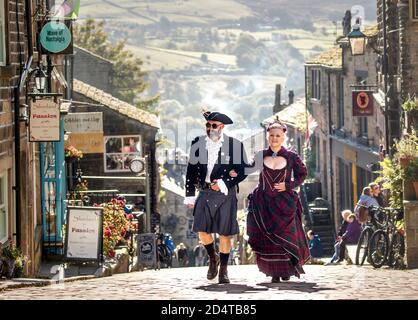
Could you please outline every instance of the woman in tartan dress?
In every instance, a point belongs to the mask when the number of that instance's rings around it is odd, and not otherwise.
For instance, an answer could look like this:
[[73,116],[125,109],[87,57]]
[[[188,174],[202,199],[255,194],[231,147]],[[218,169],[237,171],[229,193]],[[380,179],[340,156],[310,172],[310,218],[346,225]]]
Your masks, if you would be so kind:
[[249,243],[255,253],[259,270],[272,278],[272,282],[280,282],[280,278],[284,280],[289,280],[291,275],[299,278],[301,273],[304,273],[302,266],[310,257],[306,236],[301,223],[302,209],[299,197],[294,189],[302,184],[307,174],[306,167],[298,155],[282,146],[285,138],[286,126],[281,122],[277,120],[268,126],[269,148],[261,151],[256,154],[251,170],[260,170],[259,184],[248,197],[249,201],[249,211],[247,219],[247,231],[249,238]]

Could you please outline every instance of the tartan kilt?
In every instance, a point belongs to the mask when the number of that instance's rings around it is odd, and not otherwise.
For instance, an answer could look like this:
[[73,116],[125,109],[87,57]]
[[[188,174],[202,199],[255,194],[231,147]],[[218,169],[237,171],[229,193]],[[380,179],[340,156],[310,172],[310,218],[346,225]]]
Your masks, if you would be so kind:
[[300,200],[296,192],[292,191],[285,191],[272,196],[257,187],[249,196],[249,210],[247,218],[247,233],[249,237],[248,241],[253,251],[255,252],[259,269],[268,276],[280,276],[284,277],[293,276],[298,276],[304,272],[302,267],[310,257],[309,249],[306,236],[301,223],[302,211]]

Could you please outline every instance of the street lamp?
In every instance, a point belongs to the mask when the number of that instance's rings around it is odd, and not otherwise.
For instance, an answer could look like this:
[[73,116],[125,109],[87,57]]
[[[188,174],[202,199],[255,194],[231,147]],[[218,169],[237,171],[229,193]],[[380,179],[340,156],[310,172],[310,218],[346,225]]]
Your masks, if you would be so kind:
[[[382,72],[384,79],[384,96],[385,104],[384,108],[385,112],[385,140],[386,148],[385,152],[390,154],[390,146],[391,146],[389,134],[389,124],[388,105],[389,101],[388,96],[388,56],[387,52],[388,48],[387,44],[386,15],[386,0],[383,0],[383,17],[382,21],[383,35],[383,52],[379,52],[374,50],[383,56]],[[349,40],[351,52],[353,56],[358,55],[365,55],[366,42],[367,36],[360,31],[360,21],[361,20],[357,19],[356,23],[353,27],[353,30],[347,36]]]
[[366,35],[360,31],[360,25],[358,22],[357,24],[353,26],[353,30],[347,35],[348,39],[349,39],[351,52],[353,56],[360,55],[364,55],[365,53],[366,41]]
[[43,93],[45,89],[47,75],[45,73],[41,68],[37,68],[35,72],[35,84],[37,91]]

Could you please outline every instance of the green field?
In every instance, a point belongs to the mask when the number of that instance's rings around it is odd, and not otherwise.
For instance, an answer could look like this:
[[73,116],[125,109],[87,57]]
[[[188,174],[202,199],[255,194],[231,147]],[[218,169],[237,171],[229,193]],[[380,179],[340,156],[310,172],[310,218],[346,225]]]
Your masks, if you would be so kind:
[[105,0],[101,1],[95,0],[82,0],[81,5],[80,14],[81,18],[92,17],[98,19],[111,19],[123,21],[130,21],[139,24],[148,24],[158,22],[162,16],[167,17],[170,21],[194,24],[212,24],[219,20],[236,20],[240,17],[253,16],[252,11],[246,6],[232,0],[212,0],[208,1],[198,0],[148,1],[120,0]]

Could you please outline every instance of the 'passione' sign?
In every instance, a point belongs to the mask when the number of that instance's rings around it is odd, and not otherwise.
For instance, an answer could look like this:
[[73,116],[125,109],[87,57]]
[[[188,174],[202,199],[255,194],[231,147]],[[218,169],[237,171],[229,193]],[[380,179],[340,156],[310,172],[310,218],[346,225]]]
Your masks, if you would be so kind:
[[29,132],[30,142],[55,142],[60,141],[60,111],[59,104],[52,100],[38,100],[34,103],[33,103],[30,109]]

